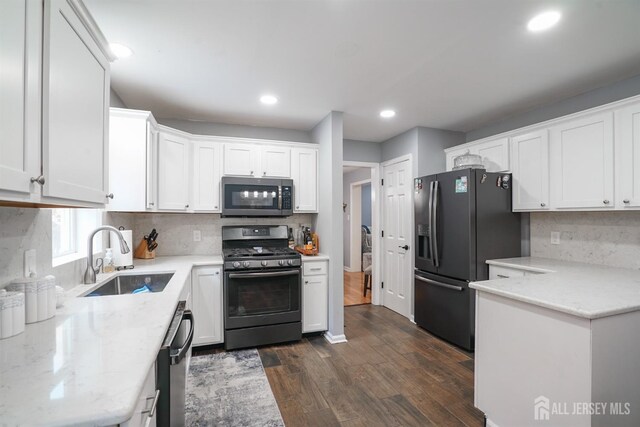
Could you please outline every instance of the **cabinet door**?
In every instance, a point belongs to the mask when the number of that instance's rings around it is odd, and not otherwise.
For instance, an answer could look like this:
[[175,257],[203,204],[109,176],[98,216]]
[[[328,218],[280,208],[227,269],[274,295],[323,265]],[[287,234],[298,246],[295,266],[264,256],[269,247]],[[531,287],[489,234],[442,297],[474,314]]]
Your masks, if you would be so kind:
[[221,271],[220,267],[197,267],[192,275],[192,300],[195,323],[193,346],[214,344],[223,342],[223,317]]
[[470,151],[481,156],[483,164],[488,172],[498,172],[510,170],[509,159],[509,149],[508,138],[501,138],[496,140],[482,143]]
[[30,111],[39,111],[40,97],[37,85],[40,67],[38,46],[32,46],[31,38],[37,39],[42,25],[38,20],[36,3],[23,0],[2,0],[0,4],[0,55],[2,64],[0,71],[0,190],[7,190],[28,196],[31,191],[31,178],[40,176],[40,161],[39,157],[40,135],[39,117],[36,113],[35,120],[30,120]]
[[617,157],[616,164],[617,181],[616,190],[616,206],[623,208],[635,208],[640,207],[640,104],[635,104],[616,111],[615,120],[616,125],[615,136]]
[[114,194],[114,198],[108,202],[108,211],[124,211],[133,212],[146,210],[146,182],[147,176],[146,172],[147,150],[147,121],[145,117],[134,115],[130,116],[119,111],[115,111],[110,114],[109,131],[110,190]]
[[326,275],[320,276],[305,276],[303,279],[303,313],[302,311],[303,320],[302,333],[321,331],[327,330],[328,314],[328,284]]
[[550,129],[550,144],[552,203],[553,207],[569,209],[605,208],[614,208],[613,112],[606,112],[566,122]]
[[107,59],[67,1],[63,0],[49,0],[45,4],[43,62],[43,120],[42,145],[43,169],[46,182],[43,188],[43,195],[55,198],[74,200],[104,205],[108,191],[108,162],[109,64]]
[[146,208],[149,210],[157,210],[158,186],[158,162],[159,140],[159,131],[151,122],[147,122],[146,151]]
[[224,146],[223,171],[224,175],[245,176],[259,176],[260,164],[260,147],[256,145],[248,144],[225,143]]
[[261,167],[259,171],[262,177],[274,177],[291,178],[291,150],[289,147],[267,146],[263,146],[261,149]]
[[516,136],[511,139],[511,167],[513,175],[513,210],[549,210],[549,166],[548,143],[548,134],[547,129]]
[[524,270],[520,270],[499,266],[493,265],[489,265],[489,280],[504,279],[506,278],[523,277],[526,275]]
[[220,149],[221,145],[213,142],[195,142],[193,146],[193,193],[192,208],[196,211],[220,211],[220,166],[221,162],[220,153]]
[[294,208],[294,212],[317,212],[318,183],[317,170],[317,149],[295,148],[292,151],[292,175],[294,183],[294,197],[295,203]]
[[189,140],[183,137],[167,133],[160,133],[158,160],[159,164],[158,175],[158,197],[159,209],[174,210],[185,210],[189,208]]

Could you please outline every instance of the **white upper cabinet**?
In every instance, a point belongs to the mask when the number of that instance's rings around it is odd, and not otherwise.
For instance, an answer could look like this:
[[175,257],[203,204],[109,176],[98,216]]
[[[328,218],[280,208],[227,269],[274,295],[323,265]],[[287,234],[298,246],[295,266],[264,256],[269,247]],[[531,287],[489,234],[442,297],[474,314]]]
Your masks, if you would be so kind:
[[549,172],[548,131],[545,129],[511,137],[511,167],[513,174],[512,196],[513,202],[513,210],[531,211],[536,210],[548,210],[550,206],[549,199]]
[[291,175],[291,148],[284,146],[263,146],[261,149],[261,166],[259,170],[260,177],[276,177],[289,178]]
[[317,164],[318,160],[318,150],[314,148],[293,148],[291,151],[291,164],[292,176],[294,184],[294,212],[317,212],[318,186]]
[[616,172],[617,176],[616,195],[616,207],[624,209],[640,207],[640,103],[636,103],[625,107],[616,111],[615,116],[616,160]]
[[203,211],[220,212],[220,196],[221,144],[209,141],[197,141],[193,143],[193,176],[192,180],[193,192],[191,207],[194,211]]
[[509,153],[509,142],[508,138],[502,138],[485,142],[476,146],[472,152],[481,156],[484,167],[489,172],[501,172],[510,170]]
[[452,170],[454,166],[454,161],[455,157],[468,153],[475,154],[481,156],[483,165],[488,172],[501,172],[510,170],[509,145],[509,137],[495,139],[472,143],[450,149],[445,150],[446,154],[446,166],[447,170]]
[[160,131],[158,161],[159,165],[158,170],[158,208],[165,210],[179,210],[184,211],[189,209],[189,173],[190,141],[185,137],[168,132]]
[[45,1],[43,49],[43,117],[42,148],[43,170],[46,181],[43,187],[43,195],[48,197],[100,204],[106,203],[108,190],[108,127],[110,78],[108,58],[84,24],[79,3],[62,0]]
[[232,142],[224,144],[223,171],[223,175],[238,176],[245,176],[261,178],[289,178],[291,174],[290,157],[291,159],[291,148],[286,146],[267,145],[260,143],[253,144],[247,143],[238,143]]
[[224,146],[224,156],[223,171],[224,175],[245,176],[257,176],[260,167],[261,159],[260,147],[252,144],[232,143],[226,143]]
[[109,201],[108,210],[135,212],[146,211],[155,207],[155,187],[154,173],[156,169],[158,132],[151,112],[113,108],[110,113],[109,132],[109,185],[114,198]]
[[40,174],[40,141],[39,110],[40,104],[39,81],[40,77],[39,46],[33,44],[41,32],[41,14],[36,3],[24,0],[0,1],[0,56],[2,63],[0,71],[0,191],[9,190],[8,194],[28,200],[32,191],[31,178],[37,178]]
[[614,205],[614,156],[613,112],[605,112],[565,121],[550,128],[550,171],[553,207],[563,209],[612,209]]

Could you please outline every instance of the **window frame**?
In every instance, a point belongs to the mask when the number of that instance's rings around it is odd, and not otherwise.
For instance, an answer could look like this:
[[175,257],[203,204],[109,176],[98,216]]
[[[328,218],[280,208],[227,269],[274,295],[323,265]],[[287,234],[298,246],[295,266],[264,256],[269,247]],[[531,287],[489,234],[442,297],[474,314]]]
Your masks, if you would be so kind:
[[[53,235],[51,240],[52,250],[52,267],[56,267],[73,262],[86,257],[87,245],[87,239],[90,232],[103,224],[103,210],[91,209],[60,208],[55,209],[65,209],[69,210],[70,226],[70,234],[73,239],[73,248],[55,256],[54,240]],[[103,253],[103,240],[102,233],[98,233],[94,238],[93,247],[93,255]],[[52,211],[52,236],[54,224]]]

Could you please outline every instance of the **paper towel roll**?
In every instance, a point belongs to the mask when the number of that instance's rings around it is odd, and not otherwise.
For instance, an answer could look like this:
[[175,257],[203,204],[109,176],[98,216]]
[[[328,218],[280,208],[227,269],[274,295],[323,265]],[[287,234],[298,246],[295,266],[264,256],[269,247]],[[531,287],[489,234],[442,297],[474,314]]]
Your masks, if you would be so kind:
[[120,251],[120,246],[118,236],[114,232],[110,232],[110,247],[112,248],[114,265],[117,267],[122,266],[128,266],[133,265],[133,250],[134,248],[132,244],[132,230],[120,230],[130,250],[127,254],[122,254]]

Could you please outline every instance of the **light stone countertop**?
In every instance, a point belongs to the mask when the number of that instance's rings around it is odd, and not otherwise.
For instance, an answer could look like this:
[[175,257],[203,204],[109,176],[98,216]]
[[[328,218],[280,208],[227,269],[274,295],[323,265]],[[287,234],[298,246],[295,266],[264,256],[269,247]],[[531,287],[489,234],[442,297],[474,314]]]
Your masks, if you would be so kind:
[[[89,425],[111,425],[124,422],[132,416],[147,373],[155,360],[192,267],[207,265],[223,265],[221,256],[182,256],[178,257],[161,257],[154,260],[134,260],[134,270],[99,275],[97,285],[80,285],[66,292],[64,306],[58,309],[55,317],[46,321],[27,325],[24,334],[0,341],[0,425],[46,425],[50,426]],[[175,272],[163,292],[86,298],[74,297],[86,293],[117,274],[138,274],[152,272]]]
[[477,290],[536,305],[584,318],[595,319],[640,310],[640,270],[620,268],[534,257],[487,260],[487,264],[539,273],[524,276],[470,283],[470,287]]
[[313,261],[325,261],[330,259],[329,255],[323,253],[320,253],[317,255],[310,256],[302,255],[301,256],[303,264],[304,262]]

